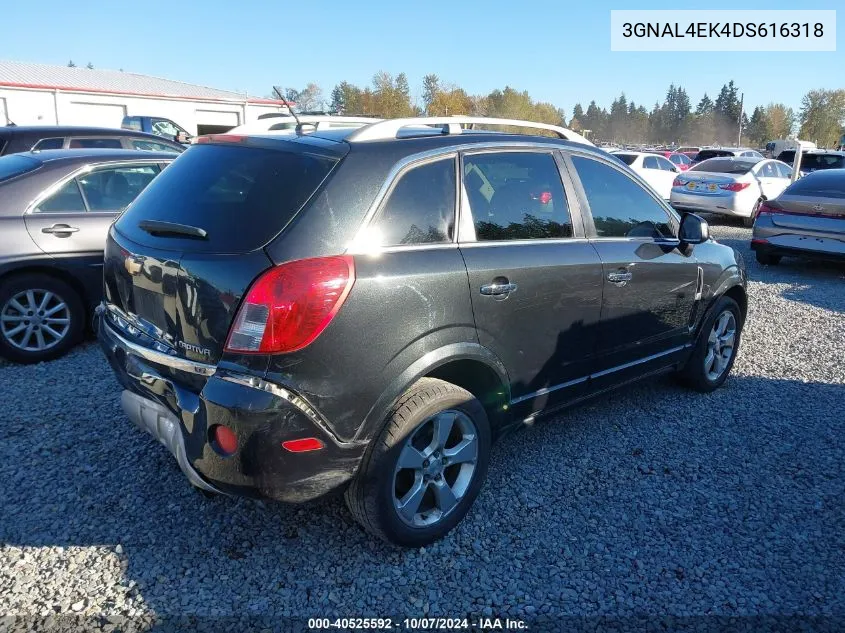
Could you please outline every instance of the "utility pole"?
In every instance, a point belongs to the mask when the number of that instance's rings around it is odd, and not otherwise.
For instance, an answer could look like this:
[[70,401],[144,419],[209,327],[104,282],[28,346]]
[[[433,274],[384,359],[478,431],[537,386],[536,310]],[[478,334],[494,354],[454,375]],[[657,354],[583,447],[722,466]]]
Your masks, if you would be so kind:
[[738,138],[737,147],[741,147],[742,129],[743,106],[744,104],[744,93],[741,93],[740,108],[738,122]]

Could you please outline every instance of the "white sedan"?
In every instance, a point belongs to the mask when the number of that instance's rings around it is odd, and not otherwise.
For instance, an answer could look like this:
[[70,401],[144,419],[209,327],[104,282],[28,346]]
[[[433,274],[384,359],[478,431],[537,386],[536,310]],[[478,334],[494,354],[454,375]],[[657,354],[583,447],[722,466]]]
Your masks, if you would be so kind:
[[636,173],[642,178],[664,199],[669,200],[672,189],[672,183],[680,171],[672,162],[662,156],[644,152],[616,151],[611,153],[624,162]]
[[791,183],[792,168],[781,161],[755,158],[731,157],[710,158],[697,164],[676,178],[671,194],[670,201],[673,207],[681,211],[707,212],[744,218],[746,226],[752,226],[757,208],[763,201],[775,198]]

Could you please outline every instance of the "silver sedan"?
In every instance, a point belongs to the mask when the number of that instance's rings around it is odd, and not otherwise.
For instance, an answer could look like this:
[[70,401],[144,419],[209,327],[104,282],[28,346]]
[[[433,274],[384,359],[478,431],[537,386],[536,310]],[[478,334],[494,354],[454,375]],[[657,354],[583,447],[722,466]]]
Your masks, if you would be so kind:
[[845,168],[814,172],[791,184],[780,196],[761,205],[757,212],[752,234],[751,248],[755,251],[757,260],[763,264],[773,265],[779,263],[781,257],[793,255],[845,260]]

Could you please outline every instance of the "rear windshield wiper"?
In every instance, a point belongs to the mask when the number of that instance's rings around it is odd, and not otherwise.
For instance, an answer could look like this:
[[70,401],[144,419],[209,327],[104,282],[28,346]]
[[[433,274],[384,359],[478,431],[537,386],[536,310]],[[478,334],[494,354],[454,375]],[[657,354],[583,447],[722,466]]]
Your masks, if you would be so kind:
[[188,237],[202,239],[208,239],[207,231],[201,228],[182,224],[152,220],[143,220],[139,222],[138,227],[149,234],[156,236],[169,236]]

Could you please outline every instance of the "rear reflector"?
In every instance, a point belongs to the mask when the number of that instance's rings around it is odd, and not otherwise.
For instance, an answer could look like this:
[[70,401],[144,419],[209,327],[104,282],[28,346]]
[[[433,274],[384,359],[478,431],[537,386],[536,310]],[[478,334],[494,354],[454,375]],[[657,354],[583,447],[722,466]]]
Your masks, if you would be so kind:
[[354,260],[351,256],[333,256],[292,261],[270,269],[254,282],[237,313],[226,346],[227,351],[242,353],[288,353],[304,348],[316,339],[329,324],[340,309],[351,289],[355,279]]
[[323,442],[316,438],[302,438],[304,439],[291,440],[283,442],[282,447],[290,452],[306,452],[318,450],[324,448]]
[[736,182],[738,183],[732,183],[719,185],[719,188],[725,190],[729,191],[736,192],[743,190],[748,187],[749,187],[749,183],[742,183]]
[[231,455],[236,452],[238,445],[237,437],[232,430],[225,426],[221,425],[213,426],[212,432],[212,436],[218,450],[225,455]]
[[752,239],[751,242],[753,244],[769,244],[768,240],[759,238],[757,239]]

